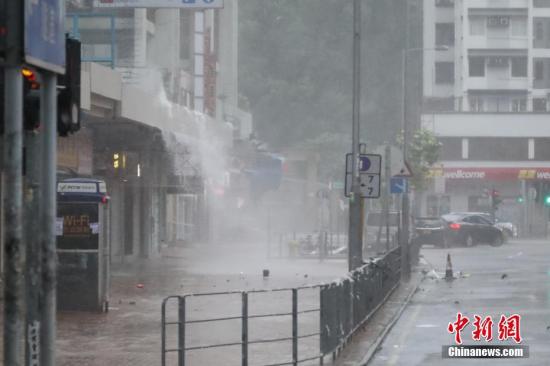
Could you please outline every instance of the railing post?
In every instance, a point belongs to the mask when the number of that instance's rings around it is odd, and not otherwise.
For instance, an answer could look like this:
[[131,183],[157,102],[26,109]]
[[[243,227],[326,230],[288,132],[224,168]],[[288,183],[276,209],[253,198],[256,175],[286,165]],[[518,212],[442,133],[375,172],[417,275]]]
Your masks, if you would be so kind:
[[292,355],[293,365],[296,366],[298,365],[298,291],[295,287],[292,291]]
[[178,366],[185,366],[185,328],[186,318],[185,309],[186,301],[185,297],[178,297],[178,349],[179,347],[178,354]]
[[161,317],[161,366],[166,366],[166,303],[167,299],[164,299],[162,304]]
[[242,296],[242,353],[242,366],[248,366],[248,293],[243,291]]

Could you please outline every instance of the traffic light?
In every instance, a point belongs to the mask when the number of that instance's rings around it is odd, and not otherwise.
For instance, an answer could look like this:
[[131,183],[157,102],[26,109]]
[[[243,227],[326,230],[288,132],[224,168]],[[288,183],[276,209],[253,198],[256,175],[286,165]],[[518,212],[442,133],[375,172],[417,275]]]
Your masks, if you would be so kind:
[[524,197],[522,196],[518,196],[516,200],[518,204],[519,202],[520,204],[524,202]]
[[58,132],[60,136],[66,136],[70,133],[76,133],[80,128],[80,96],[81,74],[81,45],[80,41],[67,37],[66,40],[66,74],[58,76],[58,88],[60,89],[57,100],[58,106],[58,123],[57,121]]
[[494,189],[492,189],[491,194],[491,198],[492,208],[493,210],[497,210],[500,203],[502,203],[502,200],[500,196],[500,192],[498,190]]
[[40,84],[38,80],[37,73],[32,69],[24,66],[21,70],[23,77],[23,121],[24,129],[30,131],[38,129],[40,126]]
[[[66,74],[58,76],[57,115],[57,128],[59,136],[66,136],[70,133],[76,133],[80,128],[80,99],[81,45],[79,41],[67,37],[66,42]],[[23,117],[25,130],[34,130],[40,127],[40,84],[37,71],[35,69],[24,66],[21,70],[23,78]],[[4,133],[4,74],[3,69],[0,69],[0,134]]]

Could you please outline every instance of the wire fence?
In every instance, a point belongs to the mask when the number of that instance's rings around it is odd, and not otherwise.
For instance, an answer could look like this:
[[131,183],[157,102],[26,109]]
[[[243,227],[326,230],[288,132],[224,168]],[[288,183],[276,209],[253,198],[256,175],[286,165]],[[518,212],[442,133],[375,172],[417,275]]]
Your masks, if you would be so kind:
[[400,248],[396,248],[382,257],[368,263],[339,280],[326,284],[268,290],[234,291],[193,294],[166,297],[162,304],[162,366],[174,365],[181,366],[190,365],[219,364],[222,359],[224,365],[259,365],[263,366],[323,364],[325,357],[330,355],[334,358],[356,330],[362,327],[399,284],[400,276]]

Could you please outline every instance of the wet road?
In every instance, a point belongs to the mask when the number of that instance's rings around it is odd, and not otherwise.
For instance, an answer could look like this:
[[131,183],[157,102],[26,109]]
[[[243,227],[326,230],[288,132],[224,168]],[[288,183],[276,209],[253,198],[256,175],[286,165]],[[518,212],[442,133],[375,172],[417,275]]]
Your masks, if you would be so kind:
[[[454,271],[461,271],[463,276],[449,283],[443,280],[427,279],[421,284],[420,289],[384,341],[369,366],[396,365],[485,365],[489,363],[495,365],[550,365],[550,274],[550,241],[522,241],[512,242],[498,248],[482,245],[471,248],[455,248],[448,250],[429,248],[423,248],[422,252],[426,261],[434,266],[442,275],[445,270],[446,256],[450,252]],[[530,355],[528,359],[499,360],[467,359],[441,359],[442,345],[454,345],[454,336],[447,332],[447,324],[456,320],[457,311],[473,319],[474,313],[484,317],[489,315],[493,317],[493,340],[490,344],[501,344],[498,340],[498,322],[501,314],[510,315],[516,313],[522,315],[520,329],[523,340],[522,344],[530,346]],[[473,342],[471,333],[474,328],[469,324],[462,333],[463,344],[486,344],[485,341]],[[503,344],[515,344],[510,340]]]
[[[244,289],[260,289],[307,285],[335,279],[346,273],[347,265],[344,260],[332,260],[321,263],[317,260],[302,260],[284,261],[279,259],[267,260],[264,246],[253,245],[235,246],[228,245],[205,247],[194,246],[168,253],[169,257],[144,261],[122,266],[115,266],[112,282],[111,299],[111,308],[108,314],[66,312],[58,314],[58,326],[57,357],[59,366],[143,366],[160,365],[161,333],[160,320],[162,299],[168,295],[202,292],[214,292]],[[187,346],[235,341],[240,339],[240,322],[234,321],[199,327],[191,325],[188,330]],[[189,316],[197,319],[206,316],[240,315],[240,298],[189,300]],[[189,352],[187,359],[189,365],[240,365],[240,348],[232,348]],[[250,297],[250,314],[256,313],[290,311],[290,296],[266,295],[262,298]],[[280,347],[259,345],[251,348],[251,354],[260,355],[261,359],[251,357],[254,364],[267,364],[271,360],[278,360],[277,355],[288,356],[291,348],[287,344]],[[267,331],[276,331],[275,336],[290,334],[290,320],[266,327],[263,318],[249,324],[251,337],[268,338]],[[303,295],[301,304],[304,308],[317,303],[313,297],[307,298]],[[268,268],[272,271],[268,280],[262,279],[262,268]],[[312,340],[317,351],[319,342],[318,338]],[[313,328],[319,324],[303,320]],[[314,314],[313,320],[318,322],[318,314]],[[142,289],[135,286],[143,283]],[[303,344],[301,349],[306,349],[307,345]]]

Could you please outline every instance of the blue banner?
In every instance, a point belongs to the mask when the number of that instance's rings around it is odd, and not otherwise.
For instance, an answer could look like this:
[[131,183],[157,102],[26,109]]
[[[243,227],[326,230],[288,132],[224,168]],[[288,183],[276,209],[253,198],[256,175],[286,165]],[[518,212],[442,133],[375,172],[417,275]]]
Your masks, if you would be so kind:
[[65,32],[64,28],[65,16],[64,1],[58,0],[25,0],[24,52],[26,62],[39,68],[62,74],[65,74],[65,64],[66,60],[65,51]]

